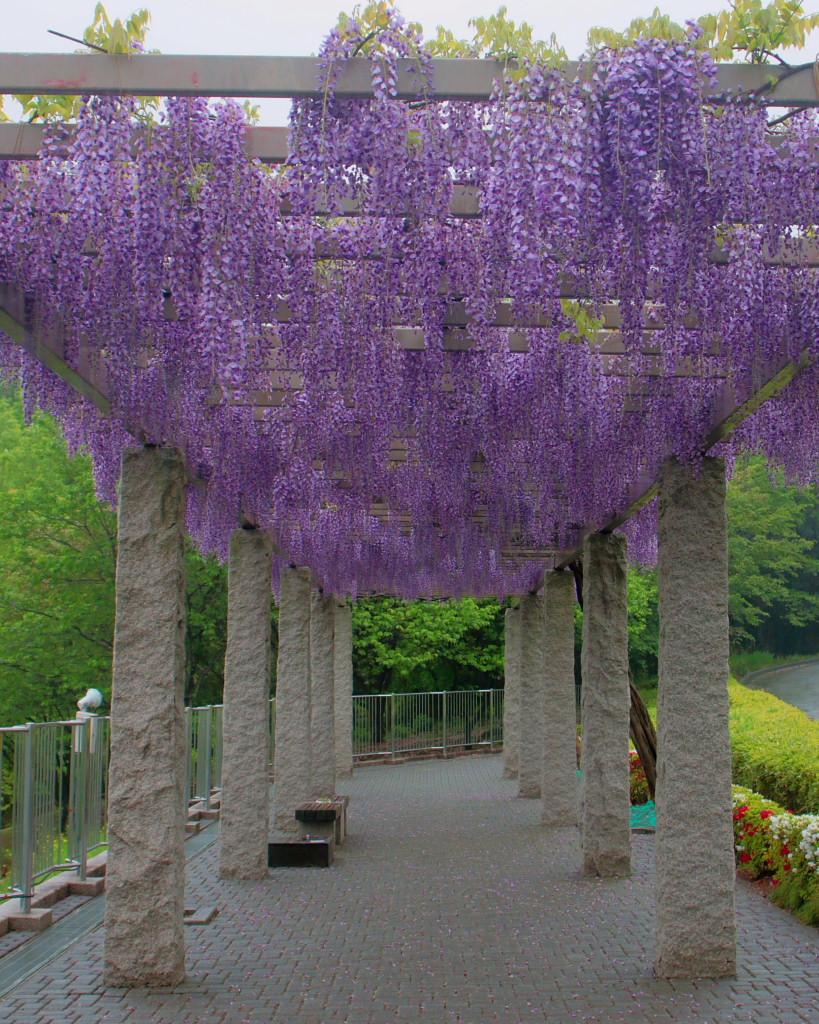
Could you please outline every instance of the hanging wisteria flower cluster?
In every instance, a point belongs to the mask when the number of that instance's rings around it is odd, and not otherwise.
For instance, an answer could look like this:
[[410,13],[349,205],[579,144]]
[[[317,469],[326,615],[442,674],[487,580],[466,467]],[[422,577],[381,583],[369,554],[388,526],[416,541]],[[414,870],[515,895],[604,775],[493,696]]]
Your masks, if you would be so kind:
[[[762,450],[798,480],[814,478],[819,429],[816,403],[819,307],[812,237],[819,214],[814,115],[793,117],[785,136],[771,138],[762,111],[747,102],[707,103],[716,69],[692,43],[650,40],[595,55],[572,82],[554,68],[532,64],[480,104],[437,100],[432,64],[420,38],[396,16],[371,47],[373,98],[336,97],[338,77],[365,41],[353,23],[330,35],[319,58],[324,78],[316,98],[294,103],[288,164],[274,173],[246,156],[244,112],[234,104],[170,99],[160,125],[136,136],[129,100],[90,97],[70,140],[55,128],[36,166],[8,164],[0,168],[0,283],[25,291],[40,335],[111,404],[107,416],[8,339],[0,344],[3,372],[21,375],[28,400],[57,414],[73,446],[86,445],[94,456],[100,492],[113,501],[121,450],[137,440],[184,447],[190,468],[189,530],[204,549],[222,553],[243,512],[271,530],[284,557],[312,568],[321,584],[337,593],[392,592],[405,596],[521,593],[537,585],[550,551],[571,550],[585,529],[608,524],[671,455],[694,461],[702,455],[714,425],[789,364],[808,366],[721,448]],[[635,555],[649,555],[653,541],[650,514],[630,527]],[[417,98],[397,99],[396,85],[402,60],[414,69]]]

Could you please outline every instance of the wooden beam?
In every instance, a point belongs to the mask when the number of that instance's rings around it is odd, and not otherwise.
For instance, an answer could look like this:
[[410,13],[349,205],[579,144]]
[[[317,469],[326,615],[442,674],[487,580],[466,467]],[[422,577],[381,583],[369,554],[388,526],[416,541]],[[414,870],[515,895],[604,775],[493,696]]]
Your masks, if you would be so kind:
[[[186,96],[269,98],[320,97],[322,73],[317,57],[280,57],[149,54],[122,55],[82,54],[1,53],[0,58],[0,94]],[[704,98],[718,98],[728,93],[756,93],[765,105],[806,107],[819,106],[819,95],[811,66],[797,72],[776,65],[720,64],[715,95]],[[477,58],[436,58],[431,64],[437,100],[488,101],[497,81],[504,79],[504,62]],[[341,97],[366,98],[373,96],[371,63],[368,58],[352,58],[341,70],[334,94]],[[400,98],[417,99],[419,95],[417,64],[412,60],[398,61],[397,93]],[[582,67],[576,62],[567,62],[563,72],[569,80],[577,77]]]
[[105,416],[109,416],[111,411],[110,402],[104,390],[99,387],[97,382],[88,379],[70,367],[61,356],[53,338],[47,340],[31,326],[27,301],[21,292],[6,285],[0,285],[0,329],[19,345],[93,404]]

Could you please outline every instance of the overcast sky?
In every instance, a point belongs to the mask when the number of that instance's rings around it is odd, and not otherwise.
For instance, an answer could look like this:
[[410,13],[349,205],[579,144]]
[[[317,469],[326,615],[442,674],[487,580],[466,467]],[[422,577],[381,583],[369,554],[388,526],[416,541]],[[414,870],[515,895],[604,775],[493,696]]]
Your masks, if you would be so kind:
[[[105,5],[111,17],[126,17],[136,8],[145,6],[153,13],[149,44],[167,53],[199,53],[302,55],[313,54],[342,9],[351,10],[355,1],[333,0],[149,0],[133,3],[111,0]],[[655,6],[655,0],[573,0],[507,0],[509,18],[531,23],[540,37],[547,38],[553,31],[574,58],[583,50],[587,28],[601,24],[622,28],[634,17],[646,15]],[[3,19],[2,50],[38,52],[72,50],[72,45],[47,34],[48,28],[80,36],[93,15],[94,0],[24,0],[17,9],[20,15]],[[500,0],[405,0],[397,5],[408,20],[419,21],[430,35],[440,23],[460,34],[467,35],[469,18],[496,13]],[[712,0],[665,0],[660,7],[679,21],[728,6]]]
[[[231,0],[137,0],[133,3],[108,0],[106,6],[110,16],[126,18],[134,9],[144,5],[152,12],[152,25],[148,38],[149,45],[166,53],[301,55],[314,54],[342,8],[351,11],[356,0]],[[548,38],[553,31],[572,57],[578,57],[584,47],[588,28],[601,24],[621,29],[634,17],[647,15],[658,1],[662,9],[679,22],[728,6],[715,0],[560,0],[507,0],[508,17],[532,24],[539,38]],[[7,52],[69,52],[77,47],[47,33],[49,28],[79,37],[92,18],[95,0],[20,0],[13,15],[4,17],[0,49]],[[469,18],[496,13],[500,0],[405,0],[397,5],[408,20],[420,21],[429,36],[440,23],[466,38]],[[263,105],[264,123],[285,123],[287,104],[275,101]]]

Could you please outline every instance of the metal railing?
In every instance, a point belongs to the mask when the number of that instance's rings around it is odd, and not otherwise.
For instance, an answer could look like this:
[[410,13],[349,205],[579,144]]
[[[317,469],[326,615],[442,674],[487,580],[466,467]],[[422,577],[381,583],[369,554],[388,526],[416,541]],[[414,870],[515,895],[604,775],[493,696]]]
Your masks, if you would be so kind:
[[415,754],[437,754],[444,756],[459,750],[499,749],[502,745],[503,705],[503,689],[470,691],[446,691],[358,695],[353,697],[353,757],[356,762],[387,759],[393,760]]
[[35,723],[0,729],[0,778],[11,777],[11,830],[4,828],[5,822],[0,818],[0,861],[8,879],[8,896],[19,897],[22,911],[28,912],[35,883],[58,870],[75,869],[85,879],[88,857],[106,843],[106,802],[109,743],[109,722],[107,718],[87,717],[53,723]]
[[[66,721],[0,728],[0,779],[4,780],[0,805],[0,898],[19,897],[23,911],[29,910],[34,884],[57,871],[73,869],[84,879],[89,858],[106,844],[106,831],[110,721],[94,715]],[[460,751],[501,749],[503,738],[503,689],[472,691],[397,693],[353,696],[353,756],[356,763],[430,754],[446,755]],[[222,705],[186,708],[186,795],[189,804],[201,802],[209,809],[213,792],[222,784]],[[274,759],[276,706],[275,697],[270,704],[270,765]]]

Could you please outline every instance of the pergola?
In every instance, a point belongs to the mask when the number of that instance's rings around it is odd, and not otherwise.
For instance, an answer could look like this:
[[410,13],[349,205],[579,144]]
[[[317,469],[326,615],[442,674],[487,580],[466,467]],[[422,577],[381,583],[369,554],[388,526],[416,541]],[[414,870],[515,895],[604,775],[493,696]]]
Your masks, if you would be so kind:
[[[376,437],[380,409],[346,390],[335,365],[313,376],[307,342],[362,281],[360,297],[394,266],[388,246],[348,257],[344,224],[362,232],[379,219],[354,190],[340,201],[309,182],[294,197],[280,195],[274,223],[315,221],[310,267],[283,228],[280,257],[300,266],[301,281],[319,280],[311,320],[302,294],[276,294],[247,349],[268,360],[234,379],[224,367],[234,351],[217,352],[213,398],[159,430],[121,384],[128,374],[177,373],[159,342],[144,343],[129,370],[111,342],[72,320],[64,298],[51,309],[47,289],[0,263],[0,330],[85,401],[75,409],[64,390],[51,398],[34,361],[24,365],[31,392],[62,415],[78,440],[101,445],[97,413],[106,421],[105,442],[124,450],[120,491],[106,950],[107,975],[112,984],[174,984],[184,974],[182,812],[183,545],[186,513],[208,543],[223,550],[231,526],[222,845],[222,877],[257,878],[267,874],[268,821],[266,765],[270,580],[276,555],[280,610],[275,779],[277,829],[293,828],[293,808],[308,798],[334,795],[337,775],[350,770],[351,627],[345,589],[445,595],[486,574],[488,592],[521,595],[520,605],[507,611],[506,771],[519,775],[521,797],[542,797],[544,826],[579,821],[584,874],[618,877],[630,873],[627,746],[629,719],[625,536],[614,532],[659,495],[660,683],[657,813],[657,972],[664,976],[725,976],[735,970],[728,704],[727,564],[723,460],[706,456],[736,434],[816,361],[784,310],[738,376],[723,336],[670,361],[663,342],[708,330],[697,314],[672,313],[666,292],[647,289],[639,308],[574,265],[557,268],[552,306],[544,308],[503,291],[479,315],[463,286],[471,266],[448,268],[430,283],[429,301],[442,311],[432,332],[429,313],[402,309],[400,285],[380,315],[386,330],[377,352],[422,408],[395,425],[389,450],[378,447],[365,473],[318,449],[299,456],[316,478],[314,489],[269,507],[267,490],[252,490],[253,462],[277,430],[297,448],[317,410],[339,417],[337,432],[352,439]],[[464,448],[465,474],[451,482],[418,460],[436,446],[418,436],[458,421],[449,404],[470,396],[496,371],[498,393],[480,392],[482,423],[519,387],[536,385],[509,370],[543,358],[539,332],[555,331],[563,300],[594,311],[593,324],[572,340],[584,373],[620,411],[602,426],[648,448],[618,464],[612,485],[605,459],[589,467],[588,488],[606,484],[589,520],[568,519],[546,539],[527,482],[520,484],[521,523],[487,503],[481,474],[499,473],[521,436],[490,452]],[[0,55],[0,93],[180,97],[285,97],[328,100],[321,58]],[[705,101],[739,92],[770,106],[819,107],[814,72],[728,64],[702,89]],[[808,292],[819,257],[812,237],[783,232],[754,244],[755,266],[776,275],[792,269],[804,330],[811,328]],[[507,70],[492,60],[432,61],[435,103],[487,104]],[[72,161],[70,126],[57,140],[39,125],[2,125],[0,157],[7,161]],[[579,798],[574,756],[573,581],[565,567],[584,559],[583,770]],[[471,182],[455,181],[439,221],[451,235],[486,216],[486,196]],[[241,133],[247,159],[296,167],[284,128],[247,127]],[[373,98],[373,64],[352,56],[333,83],[333,102]],[[653,401],[672,395],[684,429],[684,453],[654,441]],[[418,64],[399,59],[391,103],[419,103]],[[469,515],[458,530],[441,522],[442,494],[466,481],[478,496],[451,500]],[[704,262],[718,274],[738,261],[729,239],[715,238]],[[175,291],[166,287],[161,314],[170,334],[187,313]],[[408,484],[407,507],[396,504],[403,473],[429,476],[426,505]],[[206,460],[182,426],[193,421],[212,424]],[[534,478],[548,433],[525,436]],[[556,487],[552,520],[582,505]],[[138,164],[146,135],[174,129],[129,127]],[[403,582],[414,557],[428,562],[422,584]],[[321,534],[320,518],[345,517],[339,534]],[[250,467],[232,491],[230,458]],[[589,69],[567,64],[564,81],[583,80]],[[367,557],[370,574],[357,578],[350,568]],[[232,431],[229,451],[218,448],[221,428]],[[759,291],[758,314],[766,317],[769,292]],[[465,355],[484,375],[458,369]],[[410,213],[405,232],[420,230]],[[424,355],[423,373],[410,361]],[[98,258],[92,238],[86,256]]]

